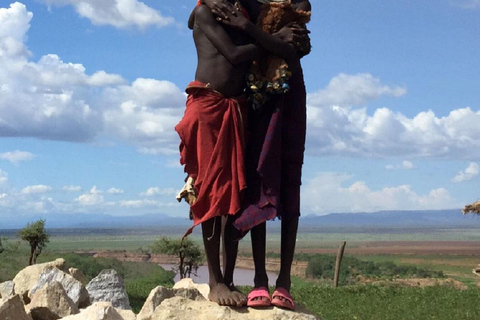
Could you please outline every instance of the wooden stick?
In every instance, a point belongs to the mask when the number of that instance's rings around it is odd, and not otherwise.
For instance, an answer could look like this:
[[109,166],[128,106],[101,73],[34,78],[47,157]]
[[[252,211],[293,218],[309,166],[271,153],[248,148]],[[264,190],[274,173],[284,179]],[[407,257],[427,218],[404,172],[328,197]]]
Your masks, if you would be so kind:
[[344,252],[346,245],[346,241],[343,241],[339,249],[337,254],[335,270],[334,283],[334,287],[338,287],[339,278],[341,263],[343,258]]

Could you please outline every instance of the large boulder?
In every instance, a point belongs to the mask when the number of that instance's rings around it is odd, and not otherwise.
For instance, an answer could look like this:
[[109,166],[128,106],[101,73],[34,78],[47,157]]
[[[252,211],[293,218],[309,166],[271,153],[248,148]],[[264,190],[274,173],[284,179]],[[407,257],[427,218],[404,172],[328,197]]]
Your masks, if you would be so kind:
[[4,300],[9,298],[11,297],[15,294],[14,287],[14,282],[12,281],[5,281],[7,282],[0,283],[0,298]]
[[158,286],[152,290],[146,300],[140,312],[137,317],[137,320],[151,320],[151,317],[155,310],[164,300],[175,297],[173,289],[160,286]]
[[54,261],[41,264],[34,265],[26,267],[17,274],[13,280],[15,287],[15,293],[21,296],[25,302],[29,302],[28,293],[31,289],[37,282],[40,276],[43,272],[45,268],[50,267],[55,267],[63,271],[65,267],[65,259],[59,258]]
[[115,309],[110,302],[96,302],[87,308],[82,310],[79,314],[75,315],[67,316],[61,320],[136,320],[135,314],[130,310],[123,310]]
[[23,301],[19,295],[14,296],[6,299],[7,300],[0,301],[0,320],[33,320],[25,311]]
[[35,292],[43,287],[47,284],[56,281],[60,283],[63,287],[67,294],[77,307],[81,308],[89,305],[89,300],[88,293],[86,289],[82,283],[74,278],[70,275],[62,271],[55,267],[46,267],[40,275],[38,280],[34,286],[30,289],[29,297],[31,297]]
[[175,289],[195,289],[199,291],[203,296],[204,298],[208,300],[208,296],[210,291],[210,288],[208,284],[197,284],[190,278],[184,278],[176,283],[173,287]]
[[71,276],[82,283],[84,285],[86,285],[87,284],[86,277],[81,270],[74,268],[69,268],[69,270],[68,271]]
[[173,298],[163,301],[161,305],[156,308],[150,319],[153,320],[165,320],[163,319],[176,320],[192,319],[199,320],[221,320],[225,319],[246,320],[319,320],[315,316],[303,313],[285,310],[274,307],[267,309],[241,308],[232,308],[219,306],[218,304],[208,301],[196,301],[177,296]]
[[33,319],[34,320],[54,320],[65,317],[70,315],[79,313],[79,309],[69,296],[60,282],[56,281],[52,281],[43,286],[42,288],[35,291],[31,296],[31,300],[30,304],[26,306],[26,309]]
[[162,302],[173,297],[178,296],[186,299],[198,301],[204,301],[206,300],[203,296],[198,290],[193,287],[187,289],[183,288],[174,289],[158,286],[151,291],[140,312],[137,317],[137,320],[151,320],[152,315],[157,307],[162,304]]
[[128,296],[125,289],[124,281],[115,270],[111,269],[104,270],[96,277],[89,282],[86,287],[90,298],[90,302],[110,302],[115,308],[127,310],[131,310]]

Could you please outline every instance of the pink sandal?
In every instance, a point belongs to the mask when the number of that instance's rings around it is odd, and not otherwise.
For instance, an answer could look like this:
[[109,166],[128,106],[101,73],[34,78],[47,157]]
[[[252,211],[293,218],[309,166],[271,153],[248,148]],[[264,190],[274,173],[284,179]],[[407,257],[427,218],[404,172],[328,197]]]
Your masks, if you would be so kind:
[[[247,307],[267,307],[271,305],[271,298],[269,293],[268,288],[264,287],[254,288],[248,295]],[[265,299],[257,299],[259,298],[267,298]]]
[[272,299],[271,304],[277,307],[288,309],[293,311],[295,307],[295,304],[292,297],[289,292],[285,289],[280,287],[276,289],[272,295]]

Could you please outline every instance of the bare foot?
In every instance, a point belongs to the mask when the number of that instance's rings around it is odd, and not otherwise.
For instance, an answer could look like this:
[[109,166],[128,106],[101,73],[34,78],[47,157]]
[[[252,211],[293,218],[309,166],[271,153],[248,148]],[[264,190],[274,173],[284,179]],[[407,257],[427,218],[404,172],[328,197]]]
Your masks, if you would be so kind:
[[233,293],[226,285],[222,283],[219,283],[214,286],[210,288],[209,299],[210,301],[215,302],[222,306],[237,306],[237,302]]
[[233,285],[232,284],[229,288],[232,293],[234,299],[237,307],[245,306],[247,302],[247,296],[242,293]]

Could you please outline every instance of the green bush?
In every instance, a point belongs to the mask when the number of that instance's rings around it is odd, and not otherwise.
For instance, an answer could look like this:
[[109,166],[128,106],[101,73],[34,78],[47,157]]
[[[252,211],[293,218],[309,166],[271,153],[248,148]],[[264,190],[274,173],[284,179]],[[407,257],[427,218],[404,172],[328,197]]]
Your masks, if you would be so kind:
[[[344,257],[342,261],[339,280],[342,285],[354,283],[357,276],[362,276],[372,278],[392,278],[396,277],[403,278],[411,277],[428,278],[441,278],[445,277],[442,271],[432,271],[423,269],[413,266],[401,266],[397,265],[392,262],[381,262],[377,263],[370,261],[363,261],[353,257]],[[334,276],[336,256],[330,255],[322,255],[318,254],[309,256],[306,272],[307,277],[318,279],[331,280]]]

